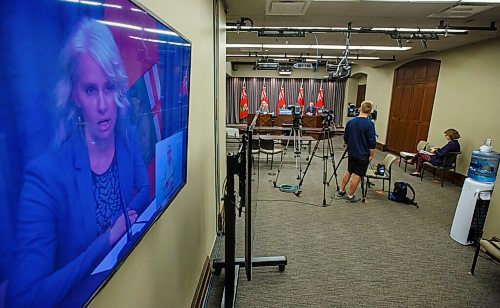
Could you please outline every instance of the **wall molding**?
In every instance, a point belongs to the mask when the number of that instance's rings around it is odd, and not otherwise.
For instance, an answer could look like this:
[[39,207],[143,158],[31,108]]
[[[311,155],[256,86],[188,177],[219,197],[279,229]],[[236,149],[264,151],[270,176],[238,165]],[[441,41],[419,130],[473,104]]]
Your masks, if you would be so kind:
[[212,273],[210,265],[210,260],[208,256],[207,256],[204,264],[195,293],[191,304],[191,308],[200,308],[204,306],[205,300],[208,295],[208,290],[211,278]]

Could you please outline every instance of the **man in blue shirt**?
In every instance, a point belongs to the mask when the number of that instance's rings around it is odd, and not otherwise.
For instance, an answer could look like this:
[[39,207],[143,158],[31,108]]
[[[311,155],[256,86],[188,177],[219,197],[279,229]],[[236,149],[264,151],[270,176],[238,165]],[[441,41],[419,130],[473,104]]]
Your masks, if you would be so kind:
[[[348,170],[343,176],[340,190],[336,192],[339,197],[345,197],[348,202],[357,202],[362,199],[354,195],[354,193],[362,177],[365,176],[369,163],[374,158],[376,143],[376,137],[374,123],[368,118],[373,109],[373,104],[369,101],[365,101],[361,104],[359,116],[352,119],[347,123],[344,136],[344,141],[347,146],[348,152]],[[346,186],[351,179],[351,184],[348,195],[346,192]]]

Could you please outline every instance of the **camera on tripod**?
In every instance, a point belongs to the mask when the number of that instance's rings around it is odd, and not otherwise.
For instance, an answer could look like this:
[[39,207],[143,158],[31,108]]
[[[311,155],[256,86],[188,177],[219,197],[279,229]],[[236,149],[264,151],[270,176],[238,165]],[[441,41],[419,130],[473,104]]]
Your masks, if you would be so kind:
[[332,123],[334,118],[334,114],[333,110],[325,109],[323,108],[319,110],[319,113],[321,117],[323,127],[327,127],[331,126]]
[[301,125],[301,121],[303,117],[302,114],[302,109],[300,105],[290,105],[286,108],[290,110],[293,117],[293,127],[297,128],[298,127]]

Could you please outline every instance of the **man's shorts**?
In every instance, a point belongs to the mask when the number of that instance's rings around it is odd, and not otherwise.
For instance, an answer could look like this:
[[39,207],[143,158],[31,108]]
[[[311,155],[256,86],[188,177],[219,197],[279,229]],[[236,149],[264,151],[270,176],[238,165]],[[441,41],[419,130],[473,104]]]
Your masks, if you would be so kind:
[[366,175],[366,172],[368,168],[369,164],[369,160],[368,158],[364,159],[361,159],[349,156],[348,159],[348,171],[349,173],[353,173],[361,177]]

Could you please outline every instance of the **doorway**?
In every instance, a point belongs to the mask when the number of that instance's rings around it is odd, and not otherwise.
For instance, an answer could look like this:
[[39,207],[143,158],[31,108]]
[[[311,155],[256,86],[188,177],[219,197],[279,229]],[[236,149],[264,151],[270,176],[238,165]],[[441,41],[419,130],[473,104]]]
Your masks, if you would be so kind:
[[395,70],[388,127],[388,131],[386,145],[387,149],[396,153],[403,151],[414,152],[418,141],[423,140],[427,140],[440,66],[440,60],[425,59],[421,59],[404,64]]

